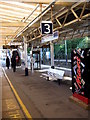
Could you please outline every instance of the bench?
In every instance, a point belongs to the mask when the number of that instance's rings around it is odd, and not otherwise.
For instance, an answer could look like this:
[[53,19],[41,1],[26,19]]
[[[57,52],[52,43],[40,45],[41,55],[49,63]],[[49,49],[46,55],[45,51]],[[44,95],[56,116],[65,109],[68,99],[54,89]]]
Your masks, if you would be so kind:
[[53,69],[49,68],[51,69],[48,69],[46,74],[41,74],[47,77],[47,80],[51,80],[48,78],[51,78],[55,80],[58,80],[59,85],[60,85],[60,81],[64,78],[64,74],[65,72],[61,70]]

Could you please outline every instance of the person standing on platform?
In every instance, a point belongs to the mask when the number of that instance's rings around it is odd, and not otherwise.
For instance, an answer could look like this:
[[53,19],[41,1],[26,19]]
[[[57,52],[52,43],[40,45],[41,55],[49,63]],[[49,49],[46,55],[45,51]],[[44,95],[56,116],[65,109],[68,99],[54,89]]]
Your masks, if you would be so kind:
[[17,71],[16,70],[16,57],[13,55],[11,60],[12,64],[13,72]]
[[9,70],[10,62],[9,57],[7,55],[6,62],[6,66]]

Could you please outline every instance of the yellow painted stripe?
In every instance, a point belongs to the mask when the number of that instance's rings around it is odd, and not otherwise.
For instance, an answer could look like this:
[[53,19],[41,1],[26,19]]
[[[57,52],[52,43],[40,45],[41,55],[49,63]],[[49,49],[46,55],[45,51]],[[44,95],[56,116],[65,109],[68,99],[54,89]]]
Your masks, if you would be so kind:
[[30,118],[32,120],[32,118],[30,114],[25,106],[20,98],[12,84],[9,79],[3,67],[2,69],[6,78],[7,79],[10,86],[13,91],[14,95],[15,93],[16,98],[18,101],[21,107],[27,118]]

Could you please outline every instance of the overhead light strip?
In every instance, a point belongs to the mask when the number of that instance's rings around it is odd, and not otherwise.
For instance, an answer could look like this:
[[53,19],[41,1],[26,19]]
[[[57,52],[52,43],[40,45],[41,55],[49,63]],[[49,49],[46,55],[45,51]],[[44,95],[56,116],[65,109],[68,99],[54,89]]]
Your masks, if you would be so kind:
[[3,2],[16,5],[19,6],[21,6],[25,8],[25,7],[29,8],[33,8],[37,5],[29,5],[25,3],[23,3],[12,1],[0,0]]
[[[14,10],[18,12],[25,12],[23,13],[27,12],[26,13],[30,12],[30,10],[26,10],[21,8],[13,7],[15,6],[11,7],[13,6],[9,6],[1,4],[0,3],[0,7],[5,8],[6,10],[6,8]],[[35,8],[35,7],[34,6],[34,8]],[[33,8],[32,7],[32,9],[33,9]]]
[[12,10],[7,10],[0,8],[0,12],[3,12],[1,11],[9,13],[16,15],[14,14],[21,16],[28,16],[28,14],[18,12],[10,11]]

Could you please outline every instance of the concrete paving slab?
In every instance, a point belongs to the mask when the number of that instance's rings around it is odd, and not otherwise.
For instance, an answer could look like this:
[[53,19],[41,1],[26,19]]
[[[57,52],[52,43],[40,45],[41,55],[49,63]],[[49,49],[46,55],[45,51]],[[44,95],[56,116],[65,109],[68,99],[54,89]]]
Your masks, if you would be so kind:
[[11,99],[6,99],[2,101],[2,110],[3,112],[7,111],[11,111],[20,109],[20,107],[14,97]]
[[0,100],[2,97],[2,77],[0,77]]
[[2,78],[0,76],[0,86],[2,86]]
[[4,86],[8,86],[9,84],[7,83],[9,82],[5,80],[5,77],[2,77],[2,85]]
[[2,119],[2,112],[0,112],[0,120]]
[[1,120],[2,116],[2,71],[0,66],[0,120]]
[[8,83],[8,85],[3,85],[2,83],[2,88],[3,92],[10,91],[11,91],[11,89]]
[[2,100],[0,100],[0,112],[2,112]]
[[24,114],[21,109],[21,108],[18,103],[9,85],[6,78],[5,77],[4,75],[3,77],[2,92],[2,107],[1,105],[2,111],[1,110],[2,116],[2,118],[5,119],[9,119],[12,118],[10,119],[16,118],[20,119],[25,118]]
[[2,116],[5,120],[5,118],[10,118],[8,119],[12,118],[10,119],[19,118],[17,119],[21,118],[19,119],[25,118],[21,110],[12,110],[14,111],[2,112]]
[[2,87],[0,87],[0,101],[2,98]]
[[3,86],[2,88],[3,96],[2,94],[2,99],[8,99],[13,98],[13,94],[11,90],[10,86]]

